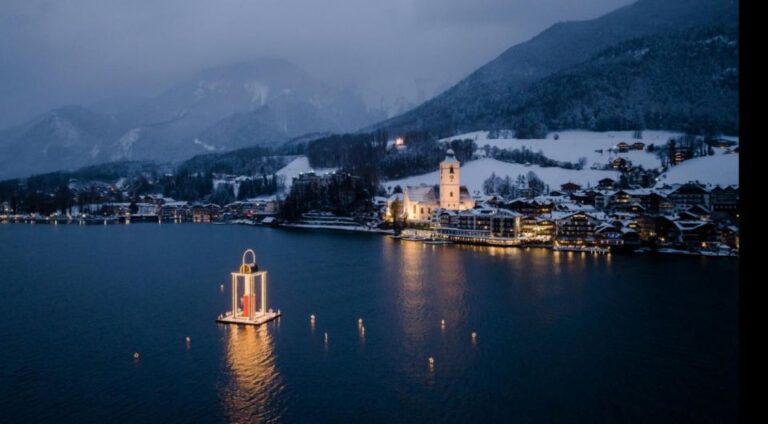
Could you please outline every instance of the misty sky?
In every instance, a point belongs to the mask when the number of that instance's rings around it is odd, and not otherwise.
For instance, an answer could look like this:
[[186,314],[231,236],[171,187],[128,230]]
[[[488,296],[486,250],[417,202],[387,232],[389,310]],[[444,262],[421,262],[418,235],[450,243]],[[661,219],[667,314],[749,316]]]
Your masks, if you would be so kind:
[[151,96],[205,68],[265,56],[280,57],[295,63],[326,82],[359,90],[372,106],[418,101],[453,84],[512,45],[527,40],[557,21],[594,18],[633,0],[199,0],[1,0],[0,5],[0,126],[11,125],[52,107],[64,104],[89,104],[107,98],[129,95]]

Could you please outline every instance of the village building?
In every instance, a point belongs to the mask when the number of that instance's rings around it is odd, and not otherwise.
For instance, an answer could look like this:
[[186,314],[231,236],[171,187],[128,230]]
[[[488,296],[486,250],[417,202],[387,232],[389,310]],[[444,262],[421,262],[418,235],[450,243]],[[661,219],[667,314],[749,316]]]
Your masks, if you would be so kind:
[[494,245],[519,245],[520,221],[521,215],[506,209],[485,207],[458,211],[444,210],[439,213],[439,224],[437,232],[442,238],[459,243]]
[[453,150],[449,149],[446,153],[446,158],[439,164],[439,185],[432,185],[406,186],[403,192],[403,213],[408,221],[427,222],[431,220],[432,216],[438,209],[459,211],[475,208],[475,202],[466,186],[460,186],[460,162],[455,158]]
[[687,183],[681,185],[669,193],[667,197],[674,204],[676,209],[686,209],[691,206],[698,205],[702,205],[708,207],[710,202],[710,194],[708,190],[698,183]]
[[[518,236],[520,229],[520,214],[506,209],[498,208],[476,208],[460,211],[442,211],[439,215],[440,233],[447,234],[460,234],[471,235],[479,237],[496,237],[513,238]],[[471,232],[463,232],[445,231],[448,230],[468,230]]]
[[194,204],[191,208],[192,221],[196,223],[208,223],[213,222],[219,218],[221,211],[221,207],[216,204],[208,203],[206,204]]
[[559,243],[567,245],[574,245],[589,244],[595,241],[595,228],[600,224],[600,220],[595,216],[586,212],[581,211],[577,212],[553,212],[552,216],[557,228],[556,233],[556,238]]
[[550,201],[542,201],[522,199],[516,199],[505,205],[505,208],[519,213],[526,216],[537,216],[551,213],[555,204]]
[[551,218],[543,216],[523,216],[520,221],[520,237],[525,240],[544,243],[549,242],[554,238],[556,231],[556,227],[555,223]]
[[560,186],[560,191],[563,193],[570,194],[575,192],[581,190],[582,187],[578,184],[569,181],[565,183]]
[[691,221],[677,220],[672,222],[676,225],[672,229],[669,235],[669,239],[673,244],[690,249],[707,248],[708,244],[719,241],[720,235],[714,223],[707,221],[699,221],[701,220]]
[[167,201],[159,208],[159,218],[161,222],[185,222],[191,220],[191,211],[187,201]]
[[616,181],[610,178],[606,177],[598,181],[598,189],[605,190],[612,190],[616,184]]
[[710,192],[710,200],[713,219],[725,219],[734,220],[738,217],[739,207],[739,197],[738,188],[734,186],[715,186]]
[[631,166],[631,162],[626,159],[622,157],[617,157],[611,161],[611,165],[614,169],[619,170],[627,169]]
[[595,206],[595,198],[599,193],[595,190],[590,189],[585,191],[583,190],[574,192],[570,194],[570,200],[576,203],[588,205]]
[[736,249],[740,248],[739,228],[734,225],[730,225],[722,227],[720,235],[720,242],[726,245]]

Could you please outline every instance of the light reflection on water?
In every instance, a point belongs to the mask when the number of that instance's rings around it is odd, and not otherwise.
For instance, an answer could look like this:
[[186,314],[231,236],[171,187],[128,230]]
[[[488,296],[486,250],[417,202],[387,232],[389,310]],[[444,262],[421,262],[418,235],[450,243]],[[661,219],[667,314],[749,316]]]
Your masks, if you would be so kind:
[[225,348],[226,362],[230,377],[228,383],[220,389],[220,394],[228,421],[233,423],[270,422],[280,417],[285,407],[284,402],[285,387],[276,365],[273,340],[269,330],[270,325],[248,326],[220,325]]

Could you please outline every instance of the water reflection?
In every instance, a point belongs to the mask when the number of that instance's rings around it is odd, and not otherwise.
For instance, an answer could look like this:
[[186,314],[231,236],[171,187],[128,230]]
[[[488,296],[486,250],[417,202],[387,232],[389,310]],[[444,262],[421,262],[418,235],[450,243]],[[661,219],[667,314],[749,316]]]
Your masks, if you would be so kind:
[[[395,284],[397,319],[401,328],[397,336],[402,359],[399,363],[399,371],[428,386],[435,384],[435,375],[447,366],[455,366],[462,361],[457,356],[448,361],[444,359],[456,334],[465,324],[468,314],[468,298],[469,275],[465,268],[466,254],[454,246],[445,246],[425,248],[421,243],[402,242],[384,250],[387,266],[394,274],[391,279]],[[428,363],[431,356],[435,363]]]
[[282,394],[285,388],[275,363],[274,344],[267,326],[252,327],[221,326],[225,332],[226,359],[229,381],[222,389],[220,394],[228,421],[234,423],[257,422],[269,422],[277,420],[283,414],[285,398]]

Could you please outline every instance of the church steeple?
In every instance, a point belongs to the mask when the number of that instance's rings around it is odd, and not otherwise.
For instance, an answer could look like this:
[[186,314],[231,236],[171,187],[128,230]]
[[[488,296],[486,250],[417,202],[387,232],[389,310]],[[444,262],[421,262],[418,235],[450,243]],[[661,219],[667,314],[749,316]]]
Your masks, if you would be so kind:
[[440,207],[444,209],[456,210],[460,209],[460,162],[456,159],[452,149],[448,149],[445,158],[440,164]]

